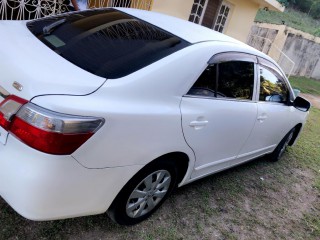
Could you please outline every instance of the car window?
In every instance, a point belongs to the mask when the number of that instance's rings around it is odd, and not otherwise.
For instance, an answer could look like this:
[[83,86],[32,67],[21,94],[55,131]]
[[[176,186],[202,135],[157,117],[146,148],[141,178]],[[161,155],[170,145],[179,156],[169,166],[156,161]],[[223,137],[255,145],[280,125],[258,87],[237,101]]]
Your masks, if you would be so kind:
[[85,70],[99,76],[110,79],[121,78],[149,65],[165,57],[190,45],[188,42],[168,32],[153,25],[122,12],[114,9],[98,9],[94,10],[83,11],[35,20],[27,23],[29,30],[45,44],[62,57]]
[[274,71],[265,67],[260,67],[260,89],[259,100],[262,101],[269,102],[286,103],[288,98],[289,92],[284,80],[281,76]]
[[254,86],[254,63],[250,62],[238,61],[230,61],[232,62],[227,62],[215,64],[210,66],[204,71],[188,93],[190,95],[202,96],[206,97],[227,98],[250,100],[252,99]]

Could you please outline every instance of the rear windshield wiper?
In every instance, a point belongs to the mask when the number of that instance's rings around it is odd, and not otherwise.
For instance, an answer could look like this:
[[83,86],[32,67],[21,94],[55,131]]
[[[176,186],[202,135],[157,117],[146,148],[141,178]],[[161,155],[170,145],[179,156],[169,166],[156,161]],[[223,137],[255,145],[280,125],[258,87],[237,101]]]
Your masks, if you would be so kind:
[[43,34],[46,35],[50,35],[53,30],[64,23],[65,21],[66,23],[66,19],[62,19],[60,20],[59,20],[50,24],[47,26],[43,27]]

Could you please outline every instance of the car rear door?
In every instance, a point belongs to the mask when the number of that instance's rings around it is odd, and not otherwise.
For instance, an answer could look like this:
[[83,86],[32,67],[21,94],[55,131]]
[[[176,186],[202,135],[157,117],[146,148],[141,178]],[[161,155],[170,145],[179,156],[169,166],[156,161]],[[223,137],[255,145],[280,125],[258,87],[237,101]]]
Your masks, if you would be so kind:
[[216,55],[210,60],[209,65],[204,71],[187,94],[182,99],[181,107],[182,117],[182,125],[185,138],[187,142],[194,152],[196,157],[195,169],[192,175],[193,179],[229,167],[236,159],[239,152],[250,135],[254,125],[257,115],[257,105],[254,98],[256,86],[255,76],[256,58],[250,55],[238,53],[225,53]]

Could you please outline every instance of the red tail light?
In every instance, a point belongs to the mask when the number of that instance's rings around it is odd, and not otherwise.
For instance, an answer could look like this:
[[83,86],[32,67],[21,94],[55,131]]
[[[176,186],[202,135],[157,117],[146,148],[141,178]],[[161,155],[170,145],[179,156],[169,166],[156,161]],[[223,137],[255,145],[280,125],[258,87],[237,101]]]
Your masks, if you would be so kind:
[[71,154],[92,136],[104,123],[104,118],[86,117],[58,113],[43,108],[16,97],[14,96],[9,96],[4,102],[0,104],[0,122],[1,126],[29,146],[43,152],[51,154],[62,155]]
[[9,130],[10,122],[12,118],[17,112],[23,104],[27,103],[28,101],[13,95],[8,95],[10,96],[6,97],[4,101],[0,103],[0,126],[4,128],[4,129],[8,131]]

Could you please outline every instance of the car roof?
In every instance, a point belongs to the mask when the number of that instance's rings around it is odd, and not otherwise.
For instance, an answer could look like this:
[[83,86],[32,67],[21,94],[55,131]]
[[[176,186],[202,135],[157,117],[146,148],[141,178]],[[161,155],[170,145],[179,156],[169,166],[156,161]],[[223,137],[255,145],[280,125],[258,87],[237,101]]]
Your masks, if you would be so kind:
[[241,42],[237,40],[208,28],[201,26],[201,25],[190,22],[174,17],[155,12],[145,11],[129,8],[114,8],[123,12],[150,23],[167,31],[172,33],[181,38],[193,44],[196,43],[206,41],[217,41],[228,42],[245,45]]

